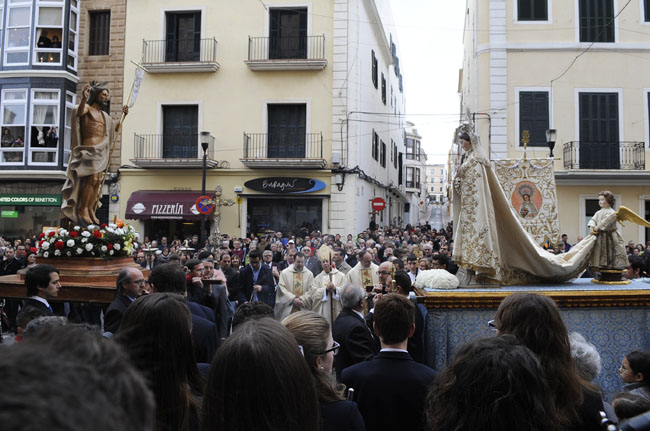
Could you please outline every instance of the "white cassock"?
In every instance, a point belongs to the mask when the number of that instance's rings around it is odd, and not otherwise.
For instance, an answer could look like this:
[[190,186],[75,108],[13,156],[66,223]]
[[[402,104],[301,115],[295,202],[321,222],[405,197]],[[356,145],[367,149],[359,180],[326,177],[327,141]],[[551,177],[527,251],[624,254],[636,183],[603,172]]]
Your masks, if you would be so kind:
[[284,269],[280,274],[274,310],[276,320],[281,321],[292,313],[301,310],[293,305],[294,298],[298,297],[304,302],[312,286],[314,278],[312,272],[303,266],[303,270],[299,272],[296,271],[292,263],[288,268]]
[[373,263],[372,262],[369,268],[364,268],[361,263],[357,263],[346,275],[346,283],[355,283],[359,284],[363,287],[372,286],[379,284],[378,266]]
[[314,280],[312,286],[304,302],[305,308],[315,312],[326,318],[331,326],[333,322],[341,311],[342,307],[340,300],[340,296],[341,290],[346,280],[345,274],[334,268],[330,273],[332,276],[332,281],[336,288],[336,293],[332,295],[328,294],[326,289],[330,281],[330,275],[323,270]]

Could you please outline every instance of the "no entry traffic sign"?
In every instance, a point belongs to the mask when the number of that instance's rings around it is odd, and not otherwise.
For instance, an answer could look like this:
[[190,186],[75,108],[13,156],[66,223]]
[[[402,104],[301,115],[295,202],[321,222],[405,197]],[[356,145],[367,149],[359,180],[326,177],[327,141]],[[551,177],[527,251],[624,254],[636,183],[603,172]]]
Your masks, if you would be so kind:
[[384,199],[377,197],[372,200],[371,205],[372,209],[375,211],[381,211],[386,208],[386,203]]

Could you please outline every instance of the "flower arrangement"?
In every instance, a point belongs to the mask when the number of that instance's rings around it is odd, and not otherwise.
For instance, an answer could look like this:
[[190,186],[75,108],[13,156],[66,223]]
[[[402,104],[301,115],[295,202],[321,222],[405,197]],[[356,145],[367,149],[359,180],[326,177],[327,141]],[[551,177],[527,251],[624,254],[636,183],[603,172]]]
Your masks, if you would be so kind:
[[451,290],[459,287],[459,279],[454,275],[443,269],[432,269],[430,270],[420,271],[416,277],[415,286],[424,290],[437,289]]
[[86,229],[75,225],[71,231],[61,228],[49,229],[40,234],[34,251],[44,258],[63,257],[90,257],[105,258],[130,256],[134,247],[133,242],[137,239],[138,234],[133,227],[119,221],[118,223],[103,224],[99,226],[90,224]]

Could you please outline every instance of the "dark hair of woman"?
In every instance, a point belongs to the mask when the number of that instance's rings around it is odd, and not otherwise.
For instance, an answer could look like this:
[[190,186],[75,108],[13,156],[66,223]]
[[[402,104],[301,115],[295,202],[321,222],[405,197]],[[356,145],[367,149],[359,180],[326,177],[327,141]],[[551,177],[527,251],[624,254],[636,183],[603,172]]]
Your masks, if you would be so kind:
[[133,363],[145,376],[154,394],[156,403],[156,430],[179,430],[198,429],[203,389],[203,384],[196,363],[191,335],[191,315],[185,299],[180,294],[168,293],[156,293],[142,296],[129,305],[122,319],[117,341],[124,346]]
[[311,374],[298,345],[289,330],[271,318],[246,321],[220,346],[212,363],[204,397],[202,429],[206,431],[224,430],[235,431],[263,430],[268,431],[318,431],[320,426],[318,396],[311,380]]
[[644,351],[635,351],[628,353],[625,357],[628,361],[630,365],[632,371],[635,375],[639,373],[643,373],[643,383],[646,385],[650,385],[650,351],[642,350]]
[[537,355],[554,398],[556,414],[561,424],[565,426],[580,420],[578,416],[577,409],[583,404],[583,390],[588,389],[595,392],[597,388],[580,378],[573,364],[567,330],[555,302],[547,296],[530,293],[516,293],[507,297],[501,302],[495,317],[495,326],[501,334],[512,334],[522,343]]
[[536,356],[512,335],[481,339],[464,345],[458,350],[452,362],[435,381],[426,399],[425,409],[429,431],[468,431],[481,430],[486,431],[511,429],[515,430],[542,431],[555,429],[553,400],[549,393],[545,380],[542,376],[541,366]]
[[319,401],[327,403],[337,401],[344,399],[342,395],[342,387],[340,391],[335,387],[330,377],[317,365],[317,358],[324,356],[323,353],[328,349],[327,342],[330,335],[330,326],[327,320],[323,316],[311,311],[301,311],[290,315],[283,320],[282,324],[289,330],[296,340],[303,348],[304,357],[310,369],[314,384],[318,393]]

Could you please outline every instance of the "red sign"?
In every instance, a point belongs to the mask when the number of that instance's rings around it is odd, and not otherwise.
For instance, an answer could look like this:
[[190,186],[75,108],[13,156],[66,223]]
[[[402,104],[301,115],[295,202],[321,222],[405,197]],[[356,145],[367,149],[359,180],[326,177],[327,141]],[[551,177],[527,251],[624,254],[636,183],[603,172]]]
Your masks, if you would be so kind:
[[211,213],[214,209],[214,204],[212,203],[212,199],[208,196],[200,196],[196,201],[196,208],[199,212],[200,213],[206,215]]
[[371,205],[372,209],[375,211],[381,211],[386,208],[386,203],[384,199],[377,197],[372,200]]

